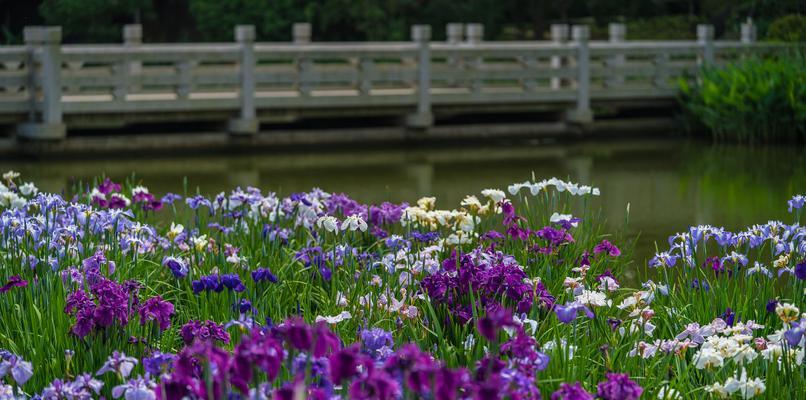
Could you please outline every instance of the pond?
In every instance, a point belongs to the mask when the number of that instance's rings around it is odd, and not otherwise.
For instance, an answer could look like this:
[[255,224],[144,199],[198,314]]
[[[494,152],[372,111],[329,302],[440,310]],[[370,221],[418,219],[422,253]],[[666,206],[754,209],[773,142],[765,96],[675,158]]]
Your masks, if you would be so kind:
[[596,201],[607,220],[608,232],[619,230],[638,238],[634,260],[641,265],[654,253],[655,241],[664,248],[668,236],[693,224],[711,224],[733,229],[777,218],[791,224],[791,217],[786,210],[786,201],[794,194],[806,192],[806,149],[794,147],[747,147],[720,145],[682,139],[630,140],[598,140],[573,143],[517,143],[494,145],[340,149],[308,151],[286,150],[265,154],[191,155],[149,158],[120,158],[37,161],[0,161],[0,170],[14,169],[46,191],[60,192],[78,180],[88,180],[102,173],[121,181],[133,173],[154,193],[182,192],[185,177],[189,190],[208,194],[248,185],[285,193],[319,187],[330,192],[344,192],[361,202],[414,201],[424,195],[435,195],[441,208],[454,208],[468,194],[476,194],[484,188],[506,188],[509,184],[531,179],[532,173],[538,179],[556,177],[600,187],[601,195]]

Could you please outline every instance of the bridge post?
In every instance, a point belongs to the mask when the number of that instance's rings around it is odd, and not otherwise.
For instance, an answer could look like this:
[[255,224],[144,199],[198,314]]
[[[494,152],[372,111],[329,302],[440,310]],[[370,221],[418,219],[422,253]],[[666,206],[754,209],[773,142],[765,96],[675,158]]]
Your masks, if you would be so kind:
[[745,44],[749,44],[754,43],[757,39],[757,34],[756,27],[752,21],[752,19],[748,18],[747,22],[741,24],[741,42]]
[[[142,44],[142,25],[138,24],[128,24],[123,26],[123,36],[124,46],[127,48],[136,48]],[[129,76],[130,90],[135,91],[139,91],[140,87],[139,82],[139,78],[142,74],[142,61],[130,61],[128,64],[128,72]]]
[[[29,88],[31,99],[31,107],[29,117],[29,122],[18,125],[17,133],[18,137],[34,140],[57,140],[66,138],[66,129],[63,119],[61,99],[62,95],[61,72],[61,52],[60,45],[62,38],[62,32],[61,27],[49,27],[35,26],[24,28],[24,38],[29,54]],[[40,104],[37,98],[37,80],[41,85],[42,99]],[[38,80],[37,75],[36,61],[40,63]],[[37,118],[37,110],[39,110],[39,118]]]
[[252,135],[258,132],[259,122],[256,116],[255,98],[254,93],[256,88],[255,79],[255,70],[256,62],[254,53],[255,27],[251,25],[239,25],[235,27],[235,37],[240,46],[239,74],[240,86],[239,90],[240,110],[239,118],[230,120],[228,124],[228,130],[231,134],[238,135]]
[[711,66],[714,62],[715,57],[714,54],[714,45],[713,41],[714,37],[714,28],[712,25],[700,24],[697,27],[697,33],[698,43],[702,48],[701,55],[698,59],[698,65],[703,66]]
[[[301,96],[310,96],[313,88],[309,78],[313,67],[313,62],[310,58],[303,56],[299,56],[294,61],[294,65],[297,72],[297,76],[296,87]],[[312,27],[310,23],[294,23],[292,26],[292,42],[296,45],[301,45],[310,44],[312,33]]]
[[[626,25],[622,23],[611,23],[609,26],[609,42],[615,44],[620,44],[625,41],[626,33]],[[615,68],[621,68],[625,65],[626,59],[625,54],[616,52],[608,60],[608,66]],[[616,87],[624,84],[624,75],[620,72],[612,72],[607,82],[608,87]]]
[[740,40],[744,47],[741,55],[741,59],[745,59],[752,54],[751,45],[756,42],[757,36],[756,26],[753,23],[752,19],[748,18],[746,22],[741,24],[741,35]]
[[[465,26],[466,43],[470,45],[477,45],[483,41],[484,31],[484,25],[479,23],[470,23]],[[467,65],[470,70],[480,71],[483,62],[481,57],[470,57],[467,61]],[[478,93],[481,91],[482,79],[470,79],[470,89],[471,93]],[[475,76],[480,76],[477,72]]]
[[418,46],[417,87],[417,108],[416,113],[408,116],[406,120],[406,124],[409,128],[418,129],[426,129],[433,125],[433,115],[431,111],[430,86],[430,49],[431,27],[427,25],[414,25],[411,29],[411,35],[412,39]]
[[292,36],[294,44],[307,44],[311,42],[312,34],[312,25],[309,23],[294,23],[292,26]]
[[[569,30],[569,25],[565,24],[552,24],[550,30],[552,42],[556,45],[562,45],[568,42]],[[560,56],[552,56],[550,60],[550,65],[553,70],[560,70],[565,63],[564,57]],[[558,77],[553,77],[551,80],[551,88],[556,90],[562,88],[564,80]]]
[[[465,27],[463,23],[448,23],[446,26],[446,43],[454,46],[460,45],[463,40]],[[461,57],[450,57],[445,61],[449,67],[457,72],[463,68],[463,62]],[[449,86],[454,87],[458,85],[459,81],[455,79],[448,79],[445,83]]]
[[588,26],[584,25],[574,25],[572,28],[572,39],[577,51],[576,60],[577,77],[576,78],[576,104],[575,109],[567,111],[566,121],[571,123],[583,125],[593,122],[593,115],[590,106],[590,68],[589,41],[590,32]]
[[448,23],[446,26],[446,39],[447,43],[455,45],[461,43],[463,38],[464,30],[464,24],[460,23]]
[[470,23],[465,26],[465,34],[467,43],[472,44],[477,44],[483,41],[484,31],[484,25],[480,23]]

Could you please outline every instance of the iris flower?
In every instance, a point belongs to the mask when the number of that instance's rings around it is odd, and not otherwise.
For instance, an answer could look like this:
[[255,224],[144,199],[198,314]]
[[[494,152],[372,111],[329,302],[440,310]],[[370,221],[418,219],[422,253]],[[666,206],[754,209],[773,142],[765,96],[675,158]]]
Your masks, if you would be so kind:
[[9,291],[14,287],[23,287],[23,288],[28,286],[28,281],[22,279],[19,275],[16,275],[11,277],[7,283],[0,288],[0,293],[5,293]]

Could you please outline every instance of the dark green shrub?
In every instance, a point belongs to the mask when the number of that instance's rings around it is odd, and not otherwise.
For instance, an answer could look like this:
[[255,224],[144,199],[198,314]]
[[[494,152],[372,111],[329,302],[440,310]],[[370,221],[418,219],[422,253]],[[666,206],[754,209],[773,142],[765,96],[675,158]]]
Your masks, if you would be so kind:
[[777,19],[770,24],[767,34],[767,38],[771,40],[778,40],[788,42],[799,42],[806,41],[806,16],[792,14]]
[[786,141],[806,142],[806,73],[806,58],[799,54],[773,59],[749,59],[724,68],[710,68],[703,70],[700,78],[694,83],[684,80],[680,81],[682,92],[682,104],[687,113],[709,130],[716,141],[735,141],[747,143]]

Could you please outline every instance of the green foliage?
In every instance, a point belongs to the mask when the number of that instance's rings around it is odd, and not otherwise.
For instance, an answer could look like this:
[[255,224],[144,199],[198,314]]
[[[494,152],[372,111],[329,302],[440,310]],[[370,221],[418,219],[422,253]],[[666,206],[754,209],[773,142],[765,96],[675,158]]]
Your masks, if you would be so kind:
[[438,40],[444,38],[444,25],[451,22],[482,23],[485,27],[485,37],[490,40],[537,39],[545,38],[551,23],[575,21],[594,25],[594,37],[606,37],[607,23],[621,20],[628,24],[629,37],[636,39],[677,39],[692,38],[696,22],[707,22],[715,25],[719,36],[724,32],[735,33],[740,22],[751,16],[763,34],[771,20],[786,14],[797,14],[800,10],[798,0],[685,1],[629,0],[549,0],[543,1],[521,0],[318,0],[19,0],[10,7],[0,2],[0,42],[21,42],[22,26],[41,23],[64,26],[65,42],[119,42],[121,25],[128,23],[143,23],[146,41],[230,41],[235,24],[253,24],[257,27],[258,41],[285,41],[291,38],[291,23],[307,21],[313,24],[316,41],[408,40],[410,26],[414,24],[430,24],[433,28],[433,37]]
[[271,1],[259,0],[230,0],[226,1],[214,0],[189,0],[189,8],[195,22],[200,39],[208,41],[219,41],[232,40],[235,25],[250,24],[255,26],[259,37],[286,40],[290,39],[291,23],[305,20],[303,2],[295,0],[275,0]]
[[702,19],[692,17],[683,15],[674,15],[672,16],[665,16],[648,19],[640,19],[632,21],[628,21],[626,25],[628,38],[646,40],[693,40],[696,36],[696,24],[703,23]]
[[[696,39],[696,25],[700,23],[707,23],[705,19],[697,17],[685,15],[667,15],[662,16],[625,20],[627,35],[627,40],[692,40]],[[608,40],[608,23],[613,21],[613,19],[591,27],[591,34],[594,39],[603,40]]]
[[806,16],[792,14],[782,17],[773,21],[769,27],[767,34],[767,38],[773,40],[778,40],[788,42],[799,42],[806,41]]
[[146,18],[152,11],[150,0],[44,0],[40,6],[39,11],[47,25],[58,25],[62,27],[65,42],[77,41],[86,42],[121,42],[121,25]]
[[681,79],[682,103],[688,113],[709,130],[716,141],[735,141],[747,143],[789,141],[806,141],[806,75],[802,74],[806,66],[806,60],[802,55],[796,54],[775,59],[749,59],[725,68],[711,68],[703,70],[700,78],[693,84]]

